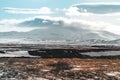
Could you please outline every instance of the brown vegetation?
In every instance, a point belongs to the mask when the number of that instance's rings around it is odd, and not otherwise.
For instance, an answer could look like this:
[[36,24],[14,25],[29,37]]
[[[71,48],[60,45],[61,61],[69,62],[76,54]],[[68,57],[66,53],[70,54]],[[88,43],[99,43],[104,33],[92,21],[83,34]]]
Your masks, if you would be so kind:
[[17,76],[18,78],[27,79],[29,77],[40,77],[53,80],[54,79],[62,79],[64,80],[79,79],[83,80],[88,79],[92,79],[99,78],[95,80],[101,80],[103,79],[108,80],[110,79],[115,80],[119,80],[118,78],[109,76],[104,73],[107,72],[120,72],[120,59],[87,59],[71,58],[67,58],[55,59],[57,58],[49,59],[31,58],[1,58],[0,61],[0,63],[4,63],[5,64],[0,64],[0,70],[3,70],[3,72],[9,72],[9,74],[2,76],[1,77],[1,78],[8,77],[15,77]]

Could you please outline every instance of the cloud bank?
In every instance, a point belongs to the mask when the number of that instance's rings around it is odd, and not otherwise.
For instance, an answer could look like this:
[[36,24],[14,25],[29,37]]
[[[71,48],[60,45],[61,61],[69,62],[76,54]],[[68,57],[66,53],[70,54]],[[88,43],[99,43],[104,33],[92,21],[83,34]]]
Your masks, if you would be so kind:
[[52,14],[52,12],[50,8],[46,7],[42,7],[38,9],[24,8],[16,8],[10,7],[6,7],[2,9],[9,13],[16,14]]
[[[5,11],[9,13],[16,14],[46,14],[45,16],[41,15],[39,18],[39,16],[32,18],[23,19],[22,21],[28,23],[27,25],[23,25],[28,27],[32,26],[33,27],[44,26],[61,26],[60,23],[66,23],[63,25],[67,26],[78,27],[76,28],[82,27],[86,29],[98,30],[107,31],[120,35],[120,26],[119,28],[120,22],[119,24],[120,20],[119,18],[120,14],[120,3],[82,3],[80,4],[76,4],[72,5],[68,8],[65,8],[61,9],[57,8],[52,11],[51,9],[47,7],[43,7],[39,9],[22,8],[16,8],[8,7],[4,8]],[[44,19],[43,21],[37,21],[37,18]],[[34,19],[35,18],[36,23],[32,24],[34,23],[32,22]],[[103,6],[105,7],[104,10],[99,6]],[[8,22],[12,23],[11,20],[8,20]],[[51,14],[54,13],[54,16],[48,14]],[[20,22],[19,20],[16,21]],[[95,5],[96,7],[94,7]],[[95,8],[97,7],[97,9]],[[59,14],[59,18],[58,16]],[[114,10],[111,10],[112,9]],[[2,25],[2,22],[1,23]]]

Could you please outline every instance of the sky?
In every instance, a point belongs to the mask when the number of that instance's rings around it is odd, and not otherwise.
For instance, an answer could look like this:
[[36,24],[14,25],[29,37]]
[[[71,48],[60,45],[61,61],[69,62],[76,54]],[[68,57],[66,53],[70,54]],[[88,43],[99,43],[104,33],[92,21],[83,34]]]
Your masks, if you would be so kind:
[[[74,4],[82,3],[91,2],[110,2],[114,1],[119,2],[120,0],[0,0],[0,19],[10,19],[14,18],[16,19],[29,17],[41,15],[59,15],[57,14],[52,14],[55,9],[59,8],[64,9],[62,8],[67,8]],[[26,12],[27,10],[29,13],[29,14]]]
[[[27,20],[33,20],[36,18],[40,18],[45,20],[47,19],[50,21],[62,20],[64,23],[68,25],[68,24],[76,27],[83,26],[88,29],[89,28],[93,30],[108,31],[120,35],[120,14],[120,0],[0,0],[0,32],[14,31],[24,31],[25,29],[25,28],[23,28],[20,30],[16,24],[18,24]],[[113,6],[106,6],[106,7],[102,5],[102,7],[94,7],[94,9],[89,7],[88,7],[89,9],[88,9],[83,7],[83,8],[76,6],[72,6],[76,4],[81,4],[84,3],[104,3],[113,4]],[[103,11],[104,14],[96,13],[97,11],[100,12],[98,11]],[[92,9],[93,12],[88,11]],[[47,21],[43,21],[44,24]],[[80,10],[84,12],[83,13],[81,12],[80,11]],[[28,26],[26,29],[26,30],[28,30]],[[117,7],[116,9],[116,5],[117,3]],[[3,27],[4,25],[4,29]],[[11,27],[12,25],[12,29]],[[31,31],[31,28],[30,29]]]

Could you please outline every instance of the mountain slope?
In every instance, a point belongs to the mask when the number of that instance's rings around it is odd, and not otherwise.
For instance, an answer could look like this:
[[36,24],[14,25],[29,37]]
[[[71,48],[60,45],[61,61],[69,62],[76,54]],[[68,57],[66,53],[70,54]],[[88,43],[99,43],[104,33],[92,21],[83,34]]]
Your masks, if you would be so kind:
[[[22,27],[25,26],[32,27],[36,26],[40,28],[27,32],[0,32],[0,39],[23,39],[25,41],[31,41],[36,42],[49,40],[54,41],[59,41],[74,42],[72,43],[77,42],[90,40],[114,40],[119,38],[120,36],[106,31],[102,31],[94,30],[83,28],[83,26],[79,25],[77,25],[77,27],[73,25],[67,25],[64,23],[65,22],[60,20],[56,21],[47,20],[39,19],[38,18],[33,20],[23,22],[17,25]],[[41,29],[42,28],[44,29]]]

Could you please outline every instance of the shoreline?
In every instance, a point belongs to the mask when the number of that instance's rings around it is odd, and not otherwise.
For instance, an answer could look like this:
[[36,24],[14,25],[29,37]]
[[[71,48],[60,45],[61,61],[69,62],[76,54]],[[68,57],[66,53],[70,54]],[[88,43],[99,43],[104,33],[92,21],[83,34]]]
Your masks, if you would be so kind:
[[[2,45],[0,45],[0,56],[2,57],[3,54],[5,58],[6,57],[13,56],[18,57],[32,57],[47,58],[88,58],[94,59],[96,58],[105,59],[109,58],[107,59],[113,59],[118,58],[119,60],[120,56],[120,46],[111,46],[101,45],[97,46],[99,45],[86,46],[82,45],[84,46],[80,45],[30,45],[32,44],[26,45],[8,45],[4,44],[4,46]],[[98,54],[102,54],[98,56],[97,56]]]

